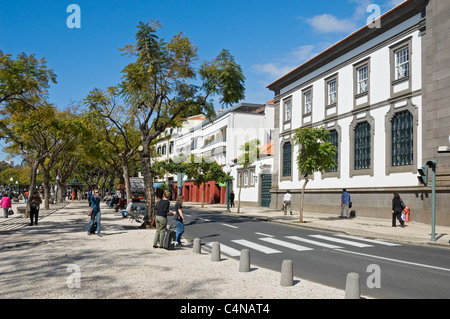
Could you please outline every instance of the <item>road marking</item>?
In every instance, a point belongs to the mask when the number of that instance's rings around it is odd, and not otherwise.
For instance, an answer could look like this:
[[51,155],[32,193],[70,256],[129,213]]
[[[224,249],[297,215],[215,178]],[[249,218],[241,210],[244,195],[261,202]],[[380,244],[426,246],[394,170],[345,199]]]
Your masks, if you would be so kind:
[[210,220],[203,218],[198,218],[201,220],[206,222],[210,222]]
[[236,229],[239,227],[227,224],[222,223],[221,225]]
[[370,239],[356,237],[342,234],[339,234],[335,236],[337,236],[350,239],[354,239],[373,243],[388,246],[402,246],[401,244],[393,243],[382,241]]
[[[233,248],[220,243],[220,249],[221,253],[223,253],[231,257],[236,257],[240,256],[240,251],[237,250]],[[205,245],[211,248],[212,250],[212,242],[205,243]]]
[[340,243],[353,246],[362,248],[369,247],[373,247],[372,245],[364,244],[342,239],[327,236],[319,235],[309,235],[312,237],[326,240]]
[[274,237],[274,236],[267,234],[263,233],[255,232],[255,234],[266,237]]
[[183,214],[184,216],[191,217],[191,215],[189,214]]
[[260,238],[260,240],[285,247],[291,249],[298,251],[305,251],[314,250],[314,249],[299,245],[291,243],[273,238]]
[[286,238],[303,242],[308,243],[319,246],[332,249],[335,249],[344,248],[342,247],[330,244],[320,242],[312,240],[302,238],[295,236],[286,236]]
[[400,260],[389,258],[378,256],[356,252],[343,250],[344,249],[338,249],[335,251],[338,251],[346,253],[354,254],[367,257],[385,260],[400,263],[412,265],[417,266],[434,269],[446,271],[450,272],[450,269],[446,268],[439,267],[423,264],[411,262]]
[[240,240],[232,240],[232,242],[251,248],[264,253],[267,254],[269,254],[282,253],[282,252],[259,244],[242,239]]

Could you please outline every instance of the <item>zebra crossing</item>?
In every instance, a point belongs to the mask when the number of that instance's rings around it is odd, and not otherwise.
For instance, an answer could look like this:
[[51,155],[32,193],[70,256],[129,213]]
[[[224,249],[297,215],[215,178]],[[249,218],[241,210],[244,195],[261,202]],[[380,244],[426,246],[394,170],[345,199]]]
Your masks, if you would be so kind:
[[[242,249],[246,248],[252,250],[268,255],[275,254],[280,254],[288,250],[300,252],[315,251],[313,250],[326,248],[335,250],[339,249],[343,249],[348,246],[360,248],[369,248],[377,246],[389,246],[387,247],[401,246],[401,244],[378,240],[363,238],[341,234],[322,235],[318,234],[309,235],[304,237],[294,236],[284,236],[282,239],[268,234],[254,233],[258,236],[257,240],[239,239],[231,240],[231,243],[220,243],[220,249],[222,253],[231,257],[239,257]],[[204,246],[211,248],[214,242],[206,242]]]

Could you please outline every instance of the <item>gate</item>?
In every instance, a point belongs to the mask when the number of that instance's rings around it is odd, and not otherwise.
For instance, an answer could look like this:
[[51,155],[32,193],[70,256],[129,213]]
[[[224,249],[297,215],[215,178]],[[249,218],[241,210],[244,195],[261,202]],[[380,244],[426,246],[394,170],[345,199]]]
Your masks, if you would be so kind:
[[272,175],[270,174],[262,174],[261,177],[261,206],[264,207],[270,207],[271,199],[271,195],[270,191],[272,182]]

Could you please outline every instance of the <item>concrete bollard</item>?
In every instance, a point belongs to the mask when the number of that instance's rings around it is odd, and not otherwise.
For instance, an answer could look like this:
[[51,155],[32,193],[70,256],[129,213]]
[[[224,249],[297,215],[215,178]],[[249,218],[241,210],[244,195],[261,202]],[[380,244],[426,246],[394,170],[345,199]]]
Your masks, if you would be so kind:
[[247,249],[243,249],[242,251],[241,249],[239,272],[250,272],[250,251]]
[[284,287],[293,286],[293,262],[290,260],[284,260],[282,264],[281,275],[281,286],[286,286]]
[[355,273],[349,273],[347,276],[346,282],[345,293],[345,299],[360,299],[360,281],[359,274]]
[[199,238],[195,238],[193,244],[193,253],[197,254],[201,254],[201,240]]
[[216,262],[220,261],[221,259],[220,247],[220,243],[216,242],[215,241],[212,245],[212,248],[211,261]]

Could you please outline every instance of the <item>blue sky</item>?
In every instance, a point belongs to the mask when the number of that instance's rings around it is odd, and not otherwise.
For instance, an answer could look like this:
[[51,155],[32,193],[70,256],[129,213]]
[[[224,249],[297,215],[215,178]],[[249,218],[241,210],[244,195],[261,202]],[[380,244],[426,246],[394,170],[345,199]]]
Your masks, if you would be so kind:
[[[242,67],[246,80],[246,97],[244,102],[263,103],[271,100],[274,94],[265,87],[288,72],[366,24],[371,12],[366,11],[370,4],[377,4],[383,14],[397,5],[403,0],[324,0],[320,1],[290,0],[139,0],[116,1],[96,0],[1,0],[0,5],[0,50],[15,56],[20,53],[35,54],[37,58],[46,57],[48,66],[54,69],[58,83],[49,89],[49,101],[60,107],[79,102],[95,87],[103,89],[120,82],[122,69],[133,60],[118,51],[127,44],[133,44],[139,21],[158,20],[164,25],[157,35],[167,40],[181,31],[188,36],[197,47],[200,61],[213,59],[223,48],[228,49]],[[68,28],[66,19],[73,13],[66,10],[70,4],[76,4],[80,7],[81,28]],[[0,159],[5,159],[5,154],[0,154]]]

